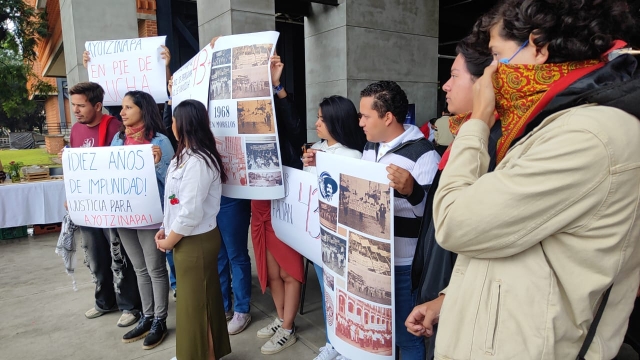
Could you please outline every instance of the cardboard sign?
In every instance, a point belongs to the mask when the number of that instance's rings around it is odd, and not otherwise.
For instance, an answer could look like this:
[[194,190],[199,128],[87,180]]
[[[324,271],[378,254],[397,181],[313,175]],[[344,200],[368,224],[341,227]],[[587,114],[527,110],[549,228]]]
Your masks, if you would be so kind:
[[271,215],[273,228],[277,237],[306,258],[317,264],[321,264],[320,231],[320,221],[318,203],[318,186],[315,174],[284,166],[283,166],[285,194],[284,198],[272,201]]
[[91,59],[87,65],[87,69],[90,81],[100,84],[105,92],[103,106],[120,106],[126,92],[134,90],[144,91],[152,95],[157,103],[162,103],[168,100],[165,60],[161,58],[162,47],[165,43],[165,36],[131,39],[99,41],[89,41],[85,43],[85,49],[90,52]]
[[207,44],[203,49],[174,73],[173,77],[172,98],[172,110],[181,102],[188,99],[191,99],[199,101],[208,107],[209,85],[209,81],[211,70],[211,61],[214,50]]
[[393,218],[394,208],[393,191],[390,187],[385,164],[354,159],[322,152],[317,152],[317,165],[321,235],[321,250],[324,275],[327,331],[330,342],[339,353],[350,359],[393,360],[395,356],[394,323],[406,319],[395,319],[393,292],[394,276]]
[[74,223],[79,226],[106,228],[122,227],[127,228],[137,228],[162,223],[163,217],[151,145],[133,145],[129,146],[81,148],[66,149],[63,153],[63,163],[65,189],[69,213]]
[[210,68],[209,107],[209,116],[212,130],[216,139],[217,147],[229,179],[223,186],[222,191],[223,195],[234,198],[269,200],[282,198],[285,194],[283,183],[283,174],[277,127],[276,113],[274,109],[272,83],[270,71],[270,58],[273,54],[279,34],[273,31],[220,37],[216,42]]

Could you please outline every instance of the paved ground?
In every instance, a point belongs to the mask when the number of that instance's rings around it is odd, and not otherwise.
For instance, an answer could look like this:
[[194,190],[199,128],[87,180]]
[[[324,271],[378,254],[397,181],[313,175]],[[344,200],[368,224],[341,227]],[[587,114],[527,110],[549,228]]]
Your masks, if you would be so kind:
[[[78,292],[72,290],[70,278],[65,274],[62,259],[54,253],[57,237],[57,233],[0,242],[0,322],[0,360],[46,359],[57,360],[137,359],[152,360],[168,360],[175,356],[175,302],[170,301],[168,324],[170,331],[168,338],[158,347],[152,350],[142,350],[142,341],[129,344],[121,343],[121,336],[127,331],[115,326],[120,314],[112,313],[90,321],[84,317],[84,312],[92,306],[94,287],[88,270],[82,263],[81,253],[76,268]],[[268,356],[260,354],[260,348],[266,340],[256,338],[256,331],[270,322],[275,311],[269,292],[261,294],[256,274],[253,268],[252,304],[251,313],[254,322],[242,333],[231,337],[232,353],[224,360],[265,359],[281,360],[288,359],[312,359],[316,356],[318,348],[325,343],[324,330],[318,283],[312,265],[309,269],[305,314],[296,318],[299,339],[297,343],[279,354]]]

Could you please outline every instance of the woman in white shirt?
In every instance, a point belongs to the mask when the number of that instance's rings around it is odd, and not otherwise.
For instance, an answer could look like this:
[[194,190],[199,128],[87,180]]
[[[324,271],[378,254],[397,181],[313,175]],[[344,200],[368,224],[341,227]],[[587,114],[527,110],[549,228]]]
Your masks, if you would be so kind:
[[[362,151],[366,143],[366,137],[362,129],[359,125],[359,117],[354,105],[349,99],[335,95],[323,99],[319,106],[316,124],[316,132],[321,141],[316,142],[303,156],[304,170],[316,174],[314,153],[320,151],[358,159],[362,158]],[[313,360],[330,360],[335,358],[340,354],[332,347],[327,336],[327,344],[320,349],[320,354]],[[322,264],[314,264],[320,285],[323,299],[324,299],[324,288]],[[338,254],[330,253],[328,259],[335,259],[336,267],[340,266]],[[323,313],[326,321],[326,306],[323,300]]]
[[221,240],[216,220],[220,207],[222,183],[227,180],[213,134],[210,129],[207,110],[202,103],[194,100],[186,100],[175,107],[172,128],[178,143],[176,154],[169,165],[165,188],[165,206],[163,227],[156,235],[156,244],[160,250],[173,250],[177,281],[180,285],[181,300],[177,302],[176,321],[176,357],[181,360],[196,359],[217,359],[229,354],[231,350],[224,310],[217,263]]

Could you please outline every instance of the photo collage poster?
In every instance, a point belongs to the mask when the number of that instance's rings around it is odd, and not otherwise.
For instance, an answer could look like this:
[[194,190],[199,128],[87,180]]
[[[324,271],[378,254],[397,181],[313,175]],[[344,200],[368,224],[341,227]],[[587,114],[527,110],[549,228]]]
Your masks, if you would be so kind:
[[222,195],[234,198],[269,200],[284,197],[283,173],[278,138],[276,117],[273,101],[273,94],[269,59],[273,55],[279,34],[273,31],[221,37],[216,41],[212,56],[209,92],[209,114],[211,125],[228,179],[223,186]]
[[317,161],[319,211],[321,232],[321,255],[323,263],[327,329],[329,340],[336,350],[345,357],[353,359],[365,358],[378,360],[395,359],[394,321],[404,321],[394,318],[394,307],[393,288],[394,279],[393,214],[393,193],[387,177],[386,165],[382,164],[318,152]]

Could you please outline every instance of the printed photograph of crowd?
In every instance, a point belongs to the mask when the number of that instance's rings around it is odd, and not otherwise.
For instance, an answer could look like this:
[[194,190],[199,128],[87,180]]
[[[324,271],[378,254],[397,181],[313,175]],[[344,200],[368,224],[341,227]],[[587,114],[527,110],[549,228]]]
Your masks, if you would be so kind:
[[253,171],[258,170],[272,170],[279,169],[280,165],[278,157],[277,142],[264,142],[252,143],[246,142],[246,153],[248,161],[248,169]]
[[209,91],[210,100],[216,100],[231,99],[231,68],[228,66],[223,67],[213,68],[211,74],[211,79]]
[[323,279],[325,287],[332,290],[333,292],[334,288],[334,276],[329,273],[325,273],[327,272],[323,273]]
[[339,223],[340,224],[352,228],[360,232],[384,239],[390,239],[390,218],[389,214],[390,204],[389,184],[384,184],[357,178],[348,175],[340,174]]
[[231,49],[224,49],[226,50],[222,50],[214,52],[212,58],[212,67],[220,66],[225,65],[230,65],[231,63]]
[[392,309],[389,307],[385,307],[374,305],[359,299],[338,289],[337,296],[336,327],[335,328],[336,334],[340,339],[353,346],[367,352],[385,356],[390,356],[392,353]]
[[232,81],[233,91],[232,95],[233,99],[264,97],[270,96],[270,91],[268,75],[268,66],[259,67],[237,70],[233,70],[232,75]]
[[269,187],[278,186],[282,185],[282,171],[275,171],[273,172],[249,172],[249,186],[256,187]]
[[271,100],[249,100],[247,101],[239,101],[237,105],[238,131],[239,134],[275,134],[275,129],[273,111]]
[[321,243],[322,259],[325,266],[326,266],[340,276],[344,277],[346,264],[346,240],[332,234],[321,228]]
[[215,137],[216,142],[216,146],[221,156],[223,166],[228,177],[226,184],[231,185],[247,186],[247,172],[245,160],[245,155],[242,148],[242,137],[228,136],[226,137]]
[[233,70],[244,69],[252,67],[265,66],[269,65],[269,60],[273,46],[273,44],[261,44],[257,45],[253,45],[241,46],[233,48]]
[[347,287],[348,291],[370,301],[386,305],[391,305],[391,244],[371,239],[355,233],[352,230],[349,234],[349,243]]
[[331,231],[336,232],[337,228],[337,208],[321,201],[318,203],[320,204],[319,209],[320,223],[324,226],[331,230]]

